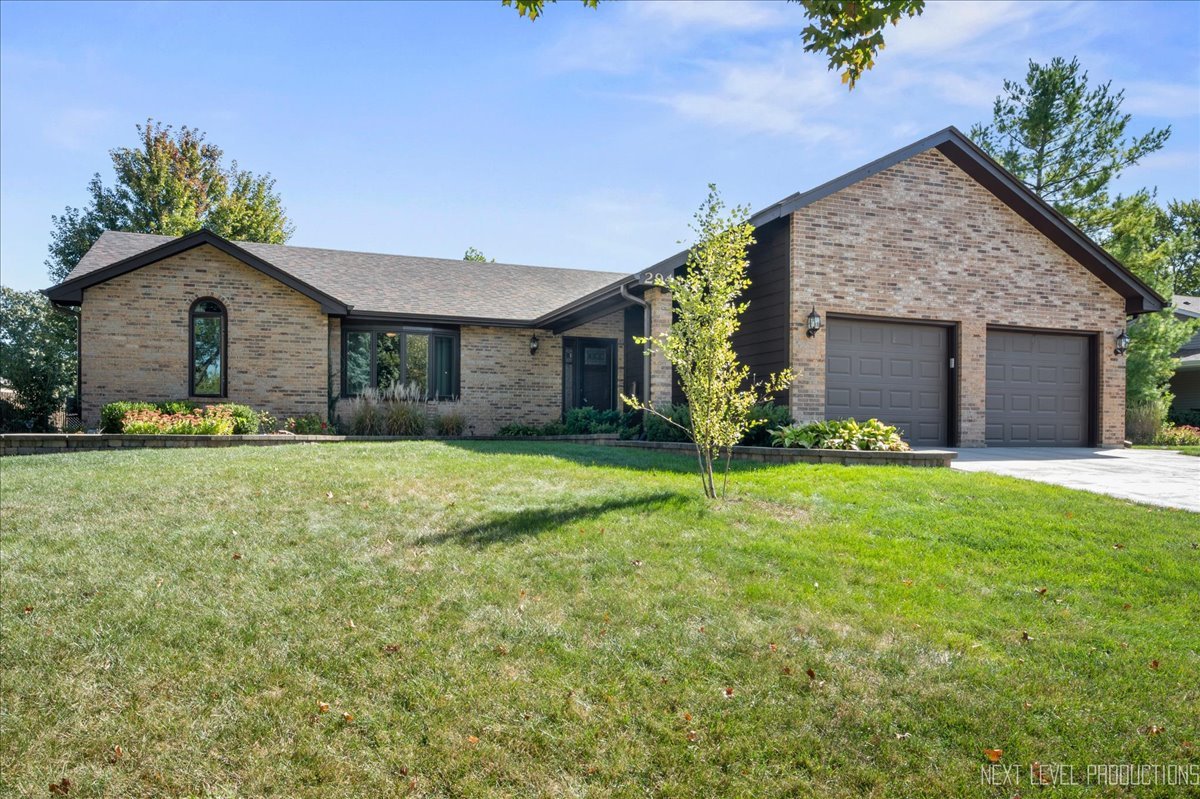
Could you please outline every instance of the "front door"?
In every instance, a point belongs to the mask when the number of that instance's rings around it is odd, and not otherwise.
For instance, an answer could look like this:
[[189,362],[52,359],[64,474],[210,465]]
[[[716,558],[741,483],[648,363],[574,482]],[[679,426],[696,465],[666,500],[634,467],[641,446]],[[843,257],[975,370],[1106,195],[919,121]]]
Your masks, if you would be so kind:
[[615,408],[616,390],[616,339],[581,338],[565,337],[563,341],[563,366],[564,408],[593,407],[599,410],[609,410]]

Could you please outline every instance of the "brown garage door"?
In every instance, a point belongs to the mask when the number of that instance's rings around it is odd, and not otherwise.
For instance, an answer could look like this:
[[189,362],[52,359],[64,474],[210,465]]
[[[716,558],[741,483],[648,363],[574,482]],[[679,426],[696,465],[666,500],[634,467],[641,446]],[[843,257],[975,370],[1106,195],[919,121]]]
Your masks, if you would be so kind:
[[986,372],[986,416],[985,441],[988,446],[1086,446],[1089,442],[1089,378],[1088,371],[1089,339],[1083,336],[993,330],[988,332]]
[[826,418],[876,418],[898,427],[910,444],[924,446],[943,446],[947,444],[949,374],[948,329],[937,326],[830,318],[827,331],[826,376]]

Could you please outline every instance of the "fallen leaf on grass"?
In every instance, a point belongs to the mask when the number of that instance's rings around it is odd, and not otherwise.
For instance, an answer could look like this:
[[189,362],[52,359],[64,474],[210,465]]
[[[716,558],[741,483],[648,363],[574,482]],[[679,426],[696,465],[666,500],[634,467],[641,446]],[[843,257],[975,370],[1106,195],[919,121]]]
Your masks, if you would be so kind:
[[1120,543],[1118,543],[1113,545],[1113,549],[1116,550],[1123,550],[1125,549],[1125,545]]
[[27,605],[23,608],[23,612],[26,614],[32,613],[34,609],[35,608],[31,605]]
[[634,559],[633,561],[632,559],[632,565],[639,568],[643,565],[643,561],[638,559]]
[[330,707],[329,703],[323,702],[318,702],[318,709],[320,713],[327,713],[330,711]]
[[51,783],[49,786],[50,793],[56,795],[68,795],[72,782],[64,776],[59,783]]
[[240,560],[244,557],[243,556],[240,552],[234,552],[232,556],[233,560]]
[[116,762],[124,757],[124,753],[122,747],[118,744],[113,747],[110,757],[111,762]]
[[902,581],[903,585],[907,587],[912,587],[913,583],[913,579],[905,579],[903,580]]
[[333,492],[326,492],[326,498],[328,499],[332,499],[335,497],[334,496]]
[[1003,753],[1002,749],[983,748],[983,753],[988,760],[993,763],[997,763],[1001,760]]
[[791,669],[789,666],[785,666],[781,669],[781,673],[784,675],[790,675],[791,673]]
[[467,738],[467,743],[473,746],[478,744],[480,739],[476,736],[470,734]]
[[1033,640],[1033,639],[1026,630],[1022,632],[1021,640],[1024,642],[1028,642]]
[[343,712],[343,720],[347,723],[352,723],[354,720],[354,716],[348,712]]
[[398,644],[388,644],[383,646],[382,651],[387,654],[393,654],[397,653],[401,651],[401,646]]
[[1048,589],[1044,587],[1040,587],[1036,589],[1036,593],[1040,595],[1044,595],[1046,594]]
[[686,737],[689,742],[696,742],[698,739],[698,732],[694,730],[687,730]]
[[905,740],[911,737],[910,733],[905,732],[903,733],[896,733],[894,737],[898,740]]
[[728,699],[733,697],[734,693],[734,687],[727,687],[723,689],[723,696]]
[[816,676],[815,672],[812,668],[808,668],[805,672],[807,676],[808,676],[810,680],[815,680]]
[[1149,668],[1153,670],[1158,670],[1160,665],[1158,660],[1153,660],[1149,662]]
[[1144,729],[1144,733],[1151,736],[1155,736],[1165,732],[1165,727],[1160,726],[1151,724]]

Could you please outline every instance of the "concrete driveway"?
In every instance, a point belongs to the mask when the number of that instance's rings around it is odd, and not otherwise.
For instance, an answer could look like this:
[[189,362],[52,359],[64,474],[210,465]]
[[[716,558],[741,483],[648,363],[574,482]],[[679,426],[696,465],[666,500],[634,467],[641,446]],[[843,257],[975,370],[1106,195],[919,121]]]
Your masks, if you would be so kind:
[[952,468],[972,472],[988,472],[1059,485],[1151,504],[1200,512],[1200,458],[1165,450],[1062,448],[958,448],[958,456],[951,464]]

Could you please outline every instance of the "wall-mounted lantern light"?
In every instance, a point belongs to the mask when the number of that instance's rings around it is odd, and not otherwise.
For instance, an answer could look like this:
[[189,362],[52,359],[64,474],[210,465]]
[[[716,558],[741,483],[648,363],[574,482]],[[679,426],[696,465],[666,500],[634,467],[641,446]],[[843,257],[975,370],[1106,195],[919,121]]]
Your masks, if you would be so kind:
[[807,317],[806,328],[806,336],[810,338],[815,337],[822,327],[822,321],[821,316],[815,311],[815,305]]
[[1118,355],[1125,355],[1128,349],[1130,339],[1126,331],[1122,330],[1117,336],[1115,342],[1115,353]]
[[538,337],[534,334],[531,338],[529,342],[529,348],[531,356],[535,355],[539,348],[540,344]]

